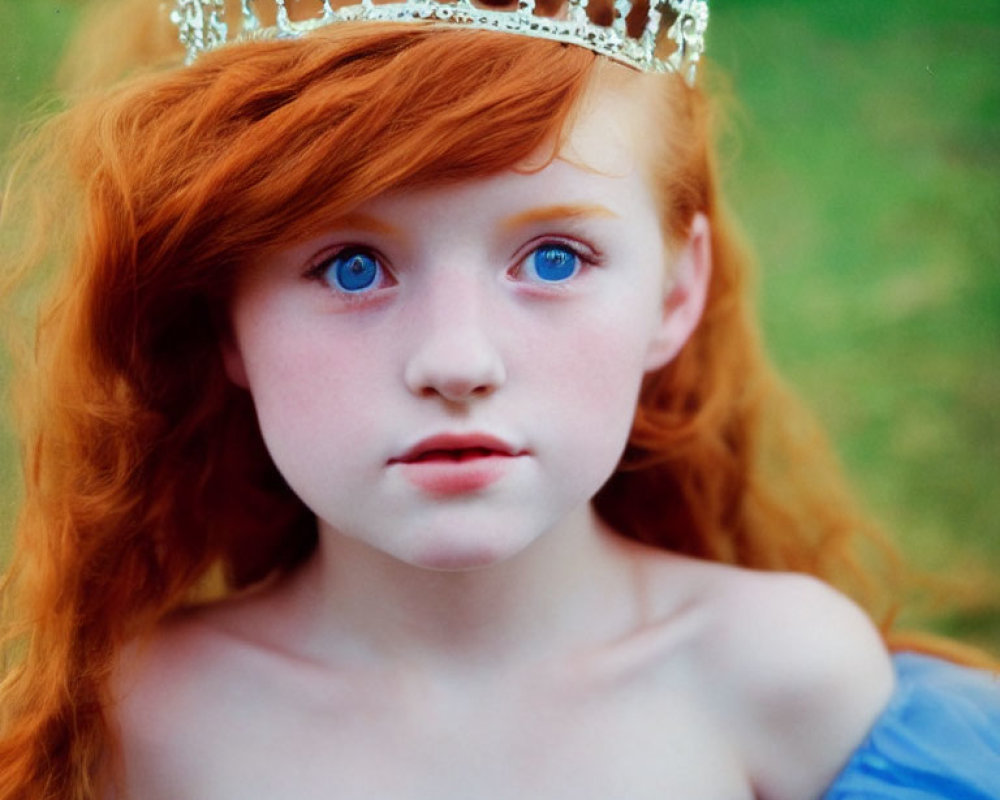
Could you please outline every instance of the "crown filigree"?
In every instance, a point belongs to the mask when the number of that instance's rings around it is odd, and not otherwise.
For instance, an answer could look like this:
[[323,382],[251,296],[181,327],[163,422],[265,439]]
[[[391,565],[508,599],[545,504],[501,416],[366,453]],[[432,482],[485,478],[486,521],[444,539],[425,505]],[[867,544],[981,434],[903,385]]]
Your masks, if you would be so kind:
[[[176,0],[171,19],[178,27],[180,40],[186,49],[188,64],[202,52],[222,46],[228,42],[264,38],[297,38],[321,27],[351,21],[407,21],[447,24],[467,28],[498,31],[558,41],[583,47],[643,71],[678,73],[693,85],[696,67],[704,48],[704,36],[709,16],[707,0],[649,0],[644,21],[631,18],[643,10],[630,0],[608,0],[612,14],[608,25],[597,24],[587,10],[591,0],[564,0],[556,15],[537,14],[536,0],[515,0],[506,7],[485,7],[468,0],[404,0],[400,2],[375,3],[370,0],[335,8],[326,0],[315,17],[303,20],[291,20],[285,0],[266,0],[273,6],[275,25],[263,26],[253,0],[241,0],[241,26],[233,36],[225,19],[225,0]],[[674,15],[666,36],[674,45],[674,51],[662,60],[654,53],[665,13]],[[640,27],[638,36],[631,32]]]

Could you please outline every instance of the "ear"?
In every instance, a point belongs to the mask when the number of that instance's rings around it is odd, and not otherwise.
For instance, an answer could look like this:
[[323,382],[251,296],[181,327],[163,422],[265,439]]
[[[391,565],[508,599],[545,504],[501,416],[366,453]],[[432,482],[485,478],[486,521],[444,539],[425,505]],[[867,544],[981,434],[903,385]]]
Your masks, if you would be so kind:
[[674,358],[692,334],[702,316],[708,293],[712,264],[710,223],[705,215],[700,212],[694,215],[687,238],[677,256],[665,289],[660,320],[648,350],[645,365],[646,371],[653,371],[664,366]]
[[225,371],[230,381],[237,386],[249,390],[249,383],[241,351],[229,326],[225,330],[220,337],[219,345]]

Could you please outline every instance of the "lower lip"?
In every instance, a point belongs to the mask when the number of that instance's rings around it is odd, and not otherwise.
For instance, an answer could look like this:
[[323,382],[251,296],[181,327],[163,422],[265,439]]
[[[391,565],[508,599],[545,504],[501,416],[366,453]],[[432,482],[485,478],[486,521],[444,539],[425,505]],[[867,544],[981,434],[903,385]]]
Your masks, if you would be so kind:
[[518,457],[514,456],[494,455],[460,461],[437,460],[397,464],[403,476],[412,484],[429,495],[440,497],[448,497],[478,492],[483,490],[501,479]]

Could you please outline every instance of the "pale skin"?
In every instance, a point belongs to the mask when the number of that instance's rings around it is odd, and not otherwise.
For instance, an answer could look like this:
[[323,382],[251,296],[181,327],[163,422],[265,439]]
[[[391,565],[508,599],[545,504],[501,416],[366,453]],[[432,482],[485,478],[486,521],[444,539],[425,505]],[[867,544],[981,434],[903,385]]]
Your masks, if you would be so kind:
[[[268,450],[294,490],[317,515],[320,547],[299,570],[239,598],[174,618],[127,652],[115,681],[125,798],[205,800],[268,798],[434,800],[572,799],[798,800],[819,796],[882,710],[894,685],[888,655],[866,616],[849,601],[812,578],[760,573],[684,558],[627,542],[601,523],[589,505],[623,449],[642,376],[670,361],[693,330],[703,307],[711,265],[707,219],[696,216],[684,241],[664,242],[640,139],[643,83],[619,81],[613,69],[595,84],[561,157],[542,170],[378,197],[336,221],[319,237],[269,255],[247,269],[232,304],[232,339],[222,343],[230,378],[252,394]],[[427,436],[488,434],[510,446],[501,457],[444,464],[413,463],[402,457]],[[377,279],[348,297],[330,263],[360,253],[364,266],[378,265]],[[570,277],[552,276],[537,253],[579,264]]]

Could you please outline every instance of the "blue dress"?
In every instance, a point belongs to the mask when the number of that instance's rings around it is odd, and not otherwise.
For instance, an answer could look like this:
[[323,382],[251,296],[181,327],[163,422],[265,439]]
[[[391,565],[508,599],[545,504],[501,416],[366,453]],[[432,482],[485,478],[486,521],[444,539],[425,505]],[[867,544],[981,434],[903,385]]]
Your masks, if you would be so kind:
[[894,657],[898,685],[887,707],[857,751],[822,800],[1000,800],[1000,676],[961,667],[930,657],[905,652]]

